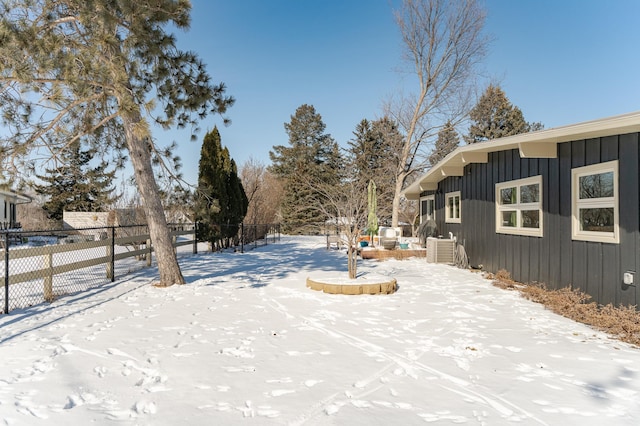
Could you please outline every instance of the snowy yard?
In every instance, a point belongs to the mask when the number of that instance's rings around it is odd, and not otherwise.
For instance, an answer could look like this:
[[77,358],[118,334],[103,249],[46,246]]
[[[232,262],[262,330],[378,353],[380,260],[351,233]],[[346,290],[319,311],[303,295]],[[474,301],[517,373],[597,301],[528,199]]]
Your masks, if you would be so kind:
[[374,261],[359,261],[359,272],[395,277],[399,290],[392,295],[360,296],[329,295],[305,288],[307,276],[346,270],[346,254],[336,250],[327,251],[324,237],[283,237],[282,242],[244,253],[206,253],[180,259],[188,284],[163,289],[150,286],[157,277],[155,268],[144,270],[109,285],[26,310],[18,310],[0,317],[0,425],[69,425],[104,424],[169,425],[319,425],[508,424],[531,425],[634,425],[640,422],[640,350],[545,310],[542,306],[520,298],[518,294],[496,288],[481,275],[442,265],[427,264],[425,259]]

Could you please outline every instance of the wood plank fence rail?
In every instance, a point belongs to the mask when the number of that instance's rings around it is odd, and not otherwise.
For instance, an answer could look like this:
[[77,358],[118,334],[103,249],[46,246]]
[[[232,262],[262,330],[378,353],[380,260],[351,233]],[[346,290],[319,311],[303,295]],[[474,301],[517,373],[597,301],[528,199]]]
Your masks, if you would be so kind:
[[[62,295],[96,286],[96,282],[103,283],[116,281],[116,263],[129,259],[133,259],[123,270],[123,274],[143,266],[151,266],[153,247],[148,233],[141,233],[134,235],[127,235],[127,231],[131,232],[131,227],[124,229],[120,227],[102,228],[93,235],[74,235],[70,238],[61,234],[46,236],[29,232],[29,236],[43,239],[48,238],[57,242],[33,246],[21,246],[9,240],[21,234],[15,233],[0,235],[3,243],[0,247],[0,259],[4,260],[4,269],[0,276],[4,282],[3,306],[0,306],[0,313],[8,313],[11,307],[26,307],[44,301],[52,301]],[[189,245],[193,246],[192,253],[197,253],[197,238],[195,225],[175,227],[171,232],[172,242],[175,248]],[[81,275],[70,273],[83,270]],[[16,299],[25,299],[21,302],[12,303]],[[59,278],[59,282],[56,286],[54,278]]]
[[[62,296],[102,286],[130,272],[152,265],[153,248],[146,224],[126,226],[58,230],[37,232],[14,230],[0,231],[0,286],[4,285],[4,290],[0,292],[0,314],[7,313],[12,309],[23,308],[54,300]],[[266,224],[234,225],[238,230],[235,249],[240,252],[280,240],[280,224]],[[194,223],[170,224],[172,242],[177,254],[198,253],[198,225]],[[213,249],[216,245],[210,242],[208,248]],[[192,246],[191,251],[186,246]]]

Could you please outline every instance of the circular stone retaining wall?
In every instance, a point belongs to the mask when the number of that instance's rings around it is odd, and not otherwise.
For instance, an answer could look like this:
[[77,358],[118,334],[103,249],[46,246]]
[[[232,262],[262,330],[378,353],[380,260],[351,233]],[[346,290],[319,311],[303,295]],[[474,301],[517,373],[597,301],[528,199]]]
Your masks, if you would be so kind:
[[309,278],[307,277],[306,286],[314,290],[321,291],[332,294],[346,294],[350,295],[369,294],[393,294],[397,289],[397,279],[392,278],[382,282],[377,282],[355,283],[351,284],[343,283],[329,283]]

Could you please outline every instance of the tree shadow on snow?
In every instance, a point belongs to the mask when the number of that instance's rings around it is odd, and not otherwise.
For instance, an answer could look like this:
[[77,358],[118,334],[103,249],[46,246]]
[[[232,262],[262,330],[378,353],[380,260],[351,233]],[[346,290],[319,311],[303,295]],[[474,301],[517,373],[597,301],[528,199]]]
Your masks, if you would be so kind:
[[331,249],[327,250],[325,244],[316,244],[311,247],[307,247],[295,242],[286,241],[256,248],[248,252],[242,253],[210,253],[195,255],[181,265],[187,284],[206,279],[222,278],[207,285],[214,285],[236,279],[253,288],[258,288],[270,285],[273,280],[283,279],[292,274],[307,271],[311,273],[320,271],[325,272],[347,272],[347,257],[345,251]]
[[[109,282],[103,285],[65,295],[59,299],[67,309],[64,314],[61,314],[62,310],[61,306],[55,303],[44,302],[25,308],[20,308],[12,310],[8,316],[12,319],[2,322],[2,326],[6,326],[12,324],[22,324],[27,326],[23,329],[6,337],[0,337],[0,344],[8,341],[32,331],[49,326],[74,315],[85,312],[116,299],[121,298],[149,284],[147,280],[144,280],[123,292],[119,292],[108,298],[95,298],[96,295],[106,292],[119,286],[124,282],[137,278],[149,276],[148,272],[142,271],[128,275],[126,278],[113,282]],[[49,320],[44,322],[39,321],[33,326],[26,320],[32,317],[42,316],[51,313],[57,314]]]

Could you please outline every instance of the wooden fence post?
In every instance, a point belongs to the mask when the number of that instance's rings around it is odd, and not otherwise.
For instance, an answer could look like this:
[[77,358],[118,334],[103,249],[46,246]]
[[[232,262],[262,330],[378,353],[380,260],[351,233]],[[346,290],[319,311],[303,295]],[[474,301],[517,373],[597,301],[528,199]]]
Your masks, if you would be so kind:
[[44,295],[44,299],[49,302],[53,301],[53,254],[47,250],[49,252],[43,255],[44,268],[45,272],[44,281],[44,290],[43,288]]
[[152,253],[151,239],[147,239],[146,242],[146,247],[147,251],[146,256],[146,264],[149,268],[151,265],[152,261],[152,257],[151,253]]
[[112,228],[111,237],[111,243],[106,245],[106,255],[109,260],[106,263],[106,274],[107,278],[113,282],[115,278],[114,263],[114,232],[113,232],[115,228]]
[[240,243],[241,247],[241,253],[244,253],[244,244],[245,240],[244,227],[244,223],[240,223],[241,229]]
[[193,254],[197,254],[198,252],[198,238],[197,221],[194,225],[194,229],[193,227],[194,233]]

